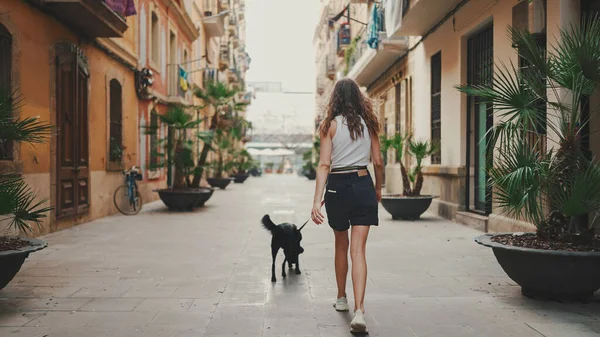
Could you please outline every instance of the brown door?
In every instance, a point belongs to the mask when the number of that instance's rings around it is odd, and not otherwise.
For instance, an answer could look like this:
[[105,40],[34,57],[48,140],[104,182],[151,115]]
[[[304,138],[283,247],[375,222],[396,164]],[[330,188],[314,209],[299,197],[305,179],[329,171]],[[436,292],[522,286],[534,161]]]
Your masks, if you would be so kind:
[[87,86],[88,76],[87,69],[81,59],[82,55],[71,48],[58,52],[56,62],[57,76],[56,95],[58,136],[57,141],[57,217],[64,217],[85,213],[89,207],[89,187],[88,130],[87,124],[88,120],[88,93]]

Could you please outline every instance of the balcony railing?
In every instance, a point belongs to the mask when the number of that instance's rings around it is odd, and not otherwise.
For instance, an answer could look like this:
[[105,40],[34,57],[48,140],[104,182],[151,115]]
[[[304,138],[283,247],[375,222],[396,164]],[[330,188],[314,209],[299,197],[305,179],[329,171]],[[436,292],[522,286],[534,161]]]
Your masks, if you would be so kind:
[[228,69],[230,62],[230,53],[229,46],[226,44],[222,44],[220,47],[220,52],[219,54],[220,56],[219,60],[220,68]]
[[348,49],[346,52],[351,54],[348,59],[348,63],[346,69],[346,73],[354,66],[368,48],[369,47],[367,41],[368,38],[367,29],[364,29],[362,33],[359,35],[358,39],[359,39],[354,49]]
[[345,24],[340,27],[340,28],[337,33],[336,37],[337,43],[337,51],[338,55],[343,56],[344,53],[346,49],[350,46],[352,38],[351,35],[350,25],[349,24]]
[[126,7],[122,5],[117,7],[112,1],[102,0],[34,0],[35,3],[51,12],[56,17],[60,20],[67,23],[74,28],[85,35],[92,38],[103,37],[122,37],[128,28],[125,17],[131,15],[135,14],[135,8],[131,6]]

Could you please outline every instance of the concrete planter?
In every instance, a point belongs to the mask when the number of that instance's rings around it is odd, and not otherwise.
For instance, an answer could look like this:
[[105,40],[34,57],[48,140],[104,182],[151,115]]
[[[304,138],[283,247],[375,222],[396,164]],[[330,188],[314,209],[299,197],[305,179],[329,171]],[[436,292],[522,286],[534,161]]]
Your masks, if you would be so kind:
[[208,178],[207,180],[210,185],[215,188],[218,188],[223,190],[231,183],[232,179],[230,178]]
[[418,220],[422,214],[425,213],[430,206],[433,198],[437,198],[434,196],[429,196],[407,197],[400,195],[389,195],[383,196],[381,202],[386,211],[391,214],[394,220]]
[[201,207],[210,199],[214,191],[212,188],[191,188],[187,189],[176,190],[168,189],[156,190],[158,193],[160,198],[169,209],[177,211],[190,211],[196,208]]
[[236,174],[232,176],[233,178],[234,183],[244,183],[249,176],[249,174],[245,173],[247,174]]
[[26,259],[30,253],[46,248],[48,244],[46,241],[39,239],[19,238],[24,241],[29,241],[32,245],[15,250],[0,252],[0,289],[2,289],[14,278],[21,268]]
[[[498,262],[509,277],[521,287],[523,295],[535,298],[558,300],[584,300],[592,297],[594,292],[600,289],[600,252],[578,252],[546,250],[526,248],[505,245],[491,241],[494,236],[512,234],[512,233],[483,234],[475,239],[478,244],[492,248]],[[535,235],[533,232],[523,235]]]

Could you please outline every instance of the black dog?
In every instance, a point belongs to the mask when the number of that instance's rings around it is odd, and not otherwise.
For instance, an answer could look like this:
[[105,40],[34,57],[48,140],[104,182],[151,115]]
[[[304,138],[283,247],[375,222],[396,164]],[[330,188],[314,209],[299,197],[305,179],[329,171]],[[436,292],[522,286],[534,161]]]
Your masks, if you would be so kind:
[[271,281],[276,283],[275,270],[275,262],[277,254],[280,248],[284,250],[285,258],[282,267],[282,277],[286,278],[285,265],[287,261],[290,270],[292,268],[292,264],[295,264],[295,274],[301,274],[299,267],[299,254],[303,253],[304,249],[300,245],[302,238],[301,230],[306,224],[306,223],[298,229],[296,225],[287,223],[284,223],[277,225],[272,221],[268,215],[265,215],[262,220],[262,225],[272,233],[271,250],[272,248],[272,276]]

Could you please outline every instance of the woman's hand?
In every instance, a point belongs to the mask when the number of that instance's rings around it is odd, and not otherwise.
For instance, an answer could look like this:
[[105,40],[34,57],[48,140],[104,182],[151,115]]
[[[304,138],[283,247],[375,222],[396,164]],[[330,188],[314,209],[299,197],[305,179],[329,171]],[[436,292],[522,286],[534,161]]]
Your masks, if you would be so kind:
[[323,204],[322,202],[315,202],[312,209],[311,216],[313,222],[318,225],[322,224],[324,220],[324,216],[321,212],[321,208]]

